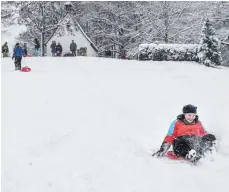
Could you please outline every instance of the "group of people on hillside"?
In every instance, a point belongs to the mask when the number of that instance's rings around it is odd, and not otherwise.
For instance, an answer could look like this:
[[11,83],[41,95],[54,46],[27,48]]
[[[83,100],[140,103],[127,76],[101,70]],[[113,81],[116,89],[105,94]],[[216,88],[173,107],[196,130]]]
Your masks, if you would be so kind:
[[[51,48],[51,52],[53,57],[60,56],[61,56],[63,51],[62,46],[59,42],[56,45],[56,41],[52,41],[52,43],[50,47]],[[34,56],[40,56],[41,54],[41,48],[40,43],[36,37],[34,40]],[[5,42],[5,43],[2,47],[2,53],[3,57],[9,57],[9,48],[7,42]],[[70,45],[70,50],[72,54],[72,56],[76,56],[77,46],[73,39],[72,42]],[[27,43],[24,43],[22,47],[23,53],[24,56],[28,55],[28,48]],[[18,42],[15,46],[15,47],[17,46],[21,47],[20,46]]]
[[60,43],[59,42],[56,46],[56,41],[52,41],[52,43],[50,47],[51,49],[52,57],[58,56],[56,57],[61,56],[62,52],[62,47]]
[[[56,41],[52,41],[52,43],[50,47],[51,49],[52,57],[61,56],[63,50],[61,45],[60,43],[56,44]],[[76,56],[77,45],[76,44],[73,39],[72,42],[70,45],[70,51],[72,52],[72,56]]]
[[[24,43],[21,47],[19,43],[16,43],[13,50],[12,59],[14,59],[15,69],[16,70],[21,70],[21,62],[23,55],[24,57],[28,55],[28,50],[27,43]],[[6,41],[2,47],[2,51],[3,57],[9,57],[9,49],[8,44]],[[35,47],[35,55],[38,56],[39,56],[40,48],[40,44],[37,39],[34,39]]]
[[[2,47],[2,53],[3,57],[9,57],[9,49],[8,44],[6,41]],[[40,54],[40,44],[37,39],[34,40],[35,46],[35,56],[39,56]],[[24,56],[28,55],[28,48],[27,43],[25,43],[21,46],[23,50],[23,54]],[[15,47],[20,46],[18,42],[17,44],[16,42]]]
[[[16,43],[14,48],[13,51],[12,59],[14,59],[15,66],[15,70],[21,70],[21,62],[23,55],[24,57],[28,55],[28,48],[26,43],[25,42],[21,47],[19,43]],[[62,52],[62,47],[60,43],[57,44],[57,46],[55,41],[53,41],[50,47],[51,49],[52,55],[53,57],[57,56],[61,56]],[[40,44],[38,40],[39,39],[34,39],[34,48],[35,50],[34,55],[36,56],[40,56]],[[3,57],[9,57],[9,49],[8,44],[6,41],[2,47],[2,51]],[[72,42],[70,45],[70,51],[71,51],[73,56],[77,56],[76,55],[77,46],[73,39]]]

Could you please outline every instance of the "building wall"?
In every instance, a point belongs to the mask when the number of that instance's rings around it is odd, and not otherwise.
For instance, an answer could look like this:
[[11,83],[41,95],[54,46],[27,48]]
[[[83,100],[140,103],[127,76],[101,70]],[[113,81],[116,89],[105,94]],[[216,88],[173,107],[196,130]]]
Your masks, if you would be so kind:
[[[77,49],[80,49],[80,47],[87,47],[87,56],[96,56],[97,54],[95,50],[91,47],[90,43],[82,33],[80,30],[76,30],[78,31],[71,29],[74,31],[70,32],[66,29],[63,30],[65,31],[60,31],[60,30],[56,33],[48,43],[47,46],[47,56],[51,56],[51,48],[50,48],[52,41],[56,41],[57,45],[59,41],[59,43],[62,45],[63,50],[62,55],[66,52],[70,52],[70,45],[73,39],[77,46]],[[61,36],[57,34],[59,34],[64,34]]]

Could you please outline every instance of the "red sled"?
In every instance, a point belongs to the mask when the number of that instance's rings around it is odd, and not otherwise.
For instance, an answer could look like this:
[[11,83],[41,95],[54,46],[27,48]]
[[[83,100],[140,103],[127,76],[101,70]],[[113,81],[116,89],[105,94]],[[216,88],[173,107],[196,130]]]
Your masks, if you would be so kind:
[[176,156],[173,151],[171,151],[167,152],[168,153],[164,156],[172,160],[183,160],[183,158]]
[[31,70],[32,69],[27,66],[23,67],[22,66],[21,72],[30,72]]

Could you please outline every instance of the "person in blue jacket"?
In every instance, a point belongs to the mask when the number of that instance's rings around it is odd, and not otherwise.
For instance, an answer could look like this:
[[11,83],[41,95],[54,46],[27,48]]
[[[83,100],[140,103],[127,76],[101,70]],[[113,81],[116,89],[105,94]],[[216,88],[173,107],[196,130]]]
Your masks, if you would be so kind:
[[21,70],[21,64],[22,56],[24,56],[24,52],[22,48],[22,47],[19,46],[19,43],[16,43],[15,47],[14,47],[12,59],[16,58],[15,59],[15,62],[14,60],[15,66],[15,70]]

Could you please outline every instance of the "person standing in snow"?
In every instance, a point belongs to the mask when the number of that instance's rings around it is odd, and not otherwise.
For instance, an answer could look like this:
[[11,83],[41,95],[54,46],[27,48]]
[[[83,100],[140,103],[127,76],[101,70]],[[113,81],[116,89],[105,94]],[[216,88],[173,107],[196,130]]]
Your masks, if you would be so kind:
[[16,43],[15,47],[14,47],[12,59],[16,58],[15,59],[15,63],[14,61],[15,65],[15,70],[21,70],[21,64],[22,56],[24,56],[23,51],[23,50],[19,45],[19,43]]
[[110,49],[109,51],[108,47],[105,51],[105,57],[107,57],[107,58],[112,56],[112,53]]
[[61,56],[62,52],[62,47],[60,43],[58,43],[58,45],[56,47],[56,54],[57,56]]
[[34,41],[35,45],[35,56],[40,56],[40,43],[39,42],[35,37]]
[[27,44],[25,43],[24,42],[23,48],[24,52],[24,56],[27,56],[28,52]]
[[174,153],[176,156],[181,157],[190,161],[191,162],[195,162],[199,160],[203,156],[205,152],[210,151],[217,148],[217,142],[216,137],[212,134],[208,134],[202,125],[197,114],[197,107],[190,104],[183,107],[183,114],[177,116],[177,119],[171,123],[167,134],[160,148],[160,150],[153,154],[153,156],[160,157],[164,156],[172,144]]
[[73,56],[76,56],[77,45],[76,44],[73,39],[72,42],[70,45],[70,51],[71,51]]
[[56,55],[56,42],[54,41],[52,41],[52,43],[50,47],[51,49],[52,57],[55,57]]
[[5,43],[2,47],[2,51],[3,57],[8,57],[9,51],[8,46],[6,41]]

